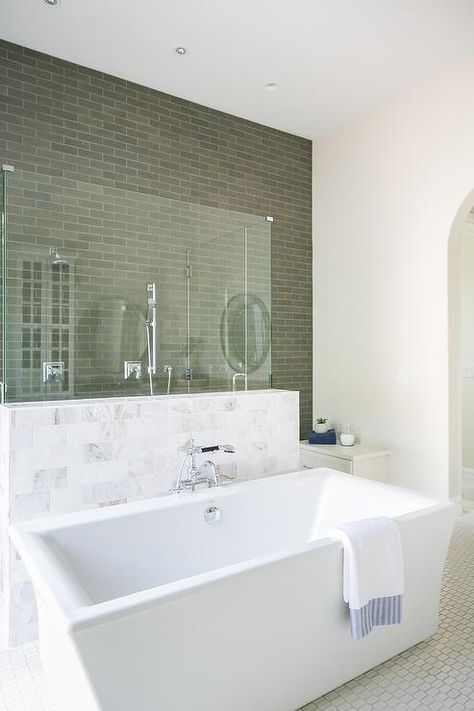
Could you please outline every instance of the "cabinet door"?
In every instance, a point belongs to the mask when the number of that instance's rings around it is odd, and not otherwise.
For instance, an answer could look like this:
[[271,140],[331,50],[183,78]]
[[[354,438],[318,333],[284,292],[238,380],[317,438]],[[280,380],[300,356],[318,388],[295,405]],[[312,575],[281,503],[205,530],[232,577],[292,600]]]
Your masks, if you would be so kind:
[[340,457],[332,456],[306,450],[300,450],[300,463],[301,467],[310,469],[320,467],[326,467],[347,473],[351,473],[351,461]]

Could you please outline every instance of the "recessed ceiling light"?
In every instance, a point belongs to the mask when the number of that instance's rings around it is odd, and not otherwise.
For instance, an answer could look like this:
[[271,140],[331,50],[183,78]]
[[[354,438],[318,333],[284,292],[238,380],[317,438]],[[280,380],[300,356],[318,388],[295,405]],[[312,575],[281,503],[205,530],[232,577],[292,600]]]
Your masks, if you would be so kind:
[[272,81],[265,83],[265,90],[271,92],[269,91],[274,91],[278,89],[278,83],[273,81]]
[[55,6],[59,4],[59,0],[44,0],[47,5],[51,6]]
[[175,50],[177,54],[181,55],[185,55],[186,53],[186,48],[180,46],[175,49]]

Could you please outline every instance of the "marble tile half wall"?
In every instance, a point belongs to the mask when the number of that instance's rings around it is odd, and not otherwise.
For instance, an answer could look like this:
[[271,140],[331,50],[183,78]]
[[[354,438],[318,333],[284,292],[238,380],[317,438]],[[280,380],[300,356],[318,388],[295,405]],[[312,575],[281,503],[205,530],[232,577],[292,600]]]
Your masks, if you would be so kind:
[[234,455],[219,453],[212,457],[227,473],[244,480],[295,470],[298,466],[299,413],[298,392],[269,390],[234,394],[224,393],[164,397],[94,400],[57,403],[22,404],[0,407],[0,515],[0,549],[2,565],[0,607],[0,646],[5,647],[33,640],[37,635],[36,610],[32,588],[22,564],[9,542],[7,530],[9,523],[153,497],[168,491],[183,460],[182,447],[192,436],[199,445],[230,444],[237,450]]

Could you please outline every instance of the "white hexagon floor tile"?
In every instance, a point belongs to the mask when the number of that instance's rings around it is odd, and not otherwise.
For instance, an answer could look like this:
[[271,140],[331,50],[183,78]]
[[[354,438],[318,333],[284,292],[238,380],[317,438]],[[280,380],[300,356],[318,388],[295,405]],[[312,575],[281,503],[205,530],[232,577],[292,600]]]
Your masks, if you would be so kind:
[[[301,711],[474,711],[474,511],[461,518],[456,527],[445,570],[442,594],[440,628],[436,635],[307,705]],[[0,653],[0,711],[61,711],[49,687],[40,663],[37,645],[28,645]]]

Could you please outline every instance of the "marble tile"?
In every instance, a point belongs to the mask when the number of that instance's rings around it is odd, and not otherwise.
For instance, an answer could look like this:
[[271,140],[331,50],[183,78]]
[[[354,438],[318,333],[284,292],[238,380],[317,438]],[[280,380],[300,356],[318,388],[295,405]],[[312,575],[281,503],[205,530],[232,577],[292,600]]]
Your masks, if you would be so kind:
[[115,458],[123,458],[127,459],[135,457],[139,452],[142,455],[148,455],[153,454],[157,446],[157,442],[143,436],[138,436],[140,437],[118,439],[111,441],[112,449],[112,456]]
[[[34,482],[35,478],[35,470],[33,466],[26,466],[18,468],[17,466],[12,465],[11,472],[11,478],[9,484],[9,491],[10,495],[24,494],[33,492],[35,486]],[[10,510],[10,501],[7,495],[7,501],[6,508],[9,513]],[[16,455],[12,454],[12,462],[15,456]]]
[[12,420],[11,423],[13,427],[28,426],[36,427],[43,425],[53,425],[55,422],[55,407],[53,406],[41,408],[32,406],[24,407],[21,406],[16,409],[12,408],[8,408],[9,414],[11,413]]
[[67,467],[63,466],[58,468],[48,469],[41,469],[34,472],[34,491],[47,491],[49,490],[67,486]]
[[126,459],[116,459],[108,461],[101,461],[85,464],[75,461],[67,465],[67,475],[69,486],[86,486],[86,485],[119,479],[127,476],[128,464]]
[[31,449],[33,445],[33,427],[31,426],[21,425],[16,427],[12,428],[10,439],[10,445],[11,451],[17,451],[23,449]]
[[62,425],[61,429],[63,430],[66,436],[66,446],[71,446],[83,443],[88,443],[101,440],[107,438],[101,427],[101,423],[93,422],[77,422],[73,424],[70,423]]
[[100,505],[105,505],[107,502],[112,501],[116,498],[114,494],[114,483],[110,481],[107,481],[98,483],[86,485],[81,488],[81,505],[88,508],[93,508]]
[[85,487],[81,486],[72,487],[70,485],[69,487],[52,490],[49,492],[50,500],[50,509],[52,513],[61,514],[80,510],[84,507],[83,498],[83,492]]
[[101,442],[96,442],[85,444],[81,447],[81,459],[85,464],[103,462],[108,461],[114,458],[114,448],[112,443],[108,441]]
[[12,646],[22,643],[22,630],[28,629],[31,635],[35,637],[38,635],[38,631],[37,612],[35,595],[31,584],[29,580],[22,582],[18,582],[13,585],[12,594],[12,614],[17,623],[11,634],[10,641]]
[[141,485],[140,478],[131,475],[126,478],[113,482],[113,497],[110,497],[114,500],[118,499],[127,501],[130,500],[137,500],[141,494]]
[[68,449],[65,444],[56,446],[47,446],[46,443],[39,440],[38,446],[34,446],[30,449],[19,450],[12,453],[10,471],[17,472],[24,470],[35,470],[41,468],[50,468],[62,466],[68,459]]
[[155,455],[153,454],[146,455],[134,456],[128,459],[127,466],[128,476],[141,477],[154,474],[155,470]]
[[50,509],[51,497],[51,493],[48,491],[42,491],[33,493],[19,494],[14,496],[12,502],[12,511],[14,511],[14,521],[23,521],[32,518],[36,518],[40,515],[44,515],[48,513]]
[[[126,420],[111,420],[109,421],[101,421],[96,423],[95,427],[97,431],[97,435],[90,436],[88,440],[84,439],[84,441],[93,441],[97,439],[107,441],[121,440],[133,437],[133,432]],[[137,420],[133,420],[135,423]]]

